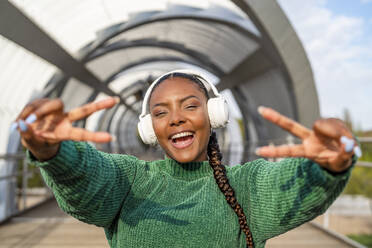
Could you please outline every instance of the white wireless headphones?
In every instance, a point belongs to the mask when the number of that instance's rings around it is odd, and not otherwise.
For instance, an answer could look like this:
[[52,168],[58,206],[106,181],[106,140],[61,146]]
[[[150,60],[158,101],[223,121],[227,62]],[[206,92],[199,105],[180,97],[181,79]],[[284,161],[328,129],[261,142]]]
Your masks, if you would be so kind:
[[141,138],[144,143],[153,145],[157,143],[157,138],[154,131],[152,123],[151,115],[147,109],[149,98],[154,87],[165,78],[173,74],[186,74],[195,77],[202,82],[204,86],[207,90],[211,89],[214,97],[208,99],[207,105],[209,118],[210,122],[212,128],[220,128],[225,127],[228,122],[228,110],[227,103],[223,96],[219,94],[215,86],[202,77],[200,74],[194,71],[188,70],[182,69],[184,70],[175,70],[164,74],[158,78],[151,84],[146,93],[142,105],[142,112],[139,117],[138,130]]

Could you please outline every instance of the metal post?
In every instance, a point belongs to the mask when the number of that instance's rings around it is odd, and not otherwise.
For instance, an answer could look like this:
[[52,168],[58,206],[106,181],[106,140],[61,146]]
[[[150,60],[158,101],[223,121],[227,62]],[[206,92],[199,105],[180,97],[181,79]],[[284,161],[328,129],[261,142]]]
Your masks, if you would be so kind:
[[293,136],[291,135],[287,135],[286,139],[287,143],[287,145],[294,145],[295,140]]
[[329,210],[328,210],[324,213],[323,218],[323,227],[328,229],[329,227]]
[[[278,161],[274,158],[268,158],[267,160],[270,162],[275,162]],[[271,141],[269,142],[269,146],[273,146],[271,147],[275,146],[274,142],[272,141]]]
[[27,200],[27,196],[26,191],[27,191],[28,175],[28,166],[27,159],[23,159],[23,165],[22,182],[22,206],[23,206],[22,210],[26,209]]

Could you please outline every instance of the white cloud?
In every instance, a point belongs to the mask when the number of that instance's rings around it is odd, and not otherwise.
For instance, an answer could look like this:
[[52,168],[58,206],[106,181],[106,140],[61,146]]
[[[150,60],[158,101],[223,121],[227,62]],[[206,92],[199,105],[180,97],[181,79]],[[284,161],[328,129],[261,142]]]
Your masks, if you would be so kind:
[[327,8],[325,0],[306,1],[288,0],[281,0],[280,3],[292,23],[304,45],[313,68],[315,78],[321,107],[321,114],[324,116],[331,116],[342,117],[343,109],[348,107],[355,123],[361,125],[363,129],[372,129],[372,104],[370,99],[372,96],[372,53],[370,50],[372,43],[372,38],[366,30],[369,20],[366,20],[361,17],[356,18],[337,15]]

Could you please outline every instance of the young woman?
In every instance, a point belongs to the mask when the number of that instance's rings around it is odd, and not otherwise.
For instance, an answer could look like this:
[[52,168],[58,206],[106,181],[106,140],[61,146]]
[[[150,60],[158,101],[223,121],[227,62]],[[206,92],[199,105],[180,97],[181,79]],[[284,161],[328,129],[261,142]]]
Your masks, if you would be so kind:
[[258,155],[268,157],[292,157],[276,163],[261,159],[226,168],[221,163],[221,155],[213,128],[223,126],[227,120],[225,103],[216,90],[201,76],[193,72],[175,71],[162,76],[155,81],[146,94],[139,129],[140,137],[147,143],[158,143],[166,154],[165,159],[147,162],[128,155],[102,153],[83,141],[108,142],[112,139],[108,133],[92,132],[71,126],[72,122],[85,118],[96,111],[114,106],[118,101],[114,98],[87,104],[65,114],[61,100],[40,99],[28,104],[20,114],[16,121],[22,137],[22,144],[28,149],[31,162],[40,167],[44,179],[52,189],[60,207],[66,212],[82,221],[104,227],[110,247],[264,247],[267,239],[285,232],[323,213],[344,188],[356,159],[355,153],[360,153],[351,133],[339,119],[322,119],[315,122],[312,131],[269,108],[258,108],[263,117],[302,139],[302,144],[293,146],[263,147],[257,150]]

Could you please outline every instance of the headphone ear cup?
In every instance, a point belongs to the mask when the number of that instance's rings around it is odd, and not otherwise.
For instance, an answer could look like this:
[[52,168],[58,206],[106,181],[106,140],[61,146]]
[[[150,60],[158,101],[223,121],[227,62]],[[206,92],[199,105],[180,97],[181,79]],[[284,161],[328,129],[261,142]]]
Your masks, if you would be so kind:
[[208,113],[212,129],[213,128],[221,128],[226,126],[228,122],[229,116],[228,112],[228,108],[226,100],[224,98],[220,96],[221,97],[211,98],[209,99],[207,105],[208,109]]
[[149,113],[142,118],[140,120],[137,127],[138,127],[138,131],[140,136],[142,140],[145,144],[154,145],[157,143],[157,138],[154,131],[152,124],[151,116]]

